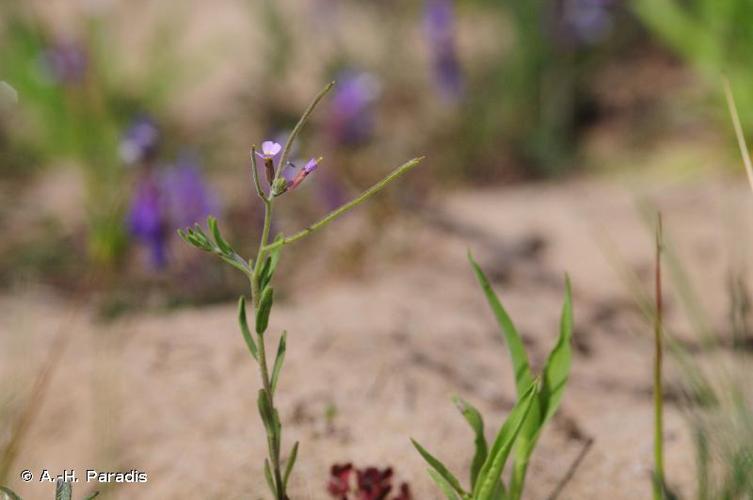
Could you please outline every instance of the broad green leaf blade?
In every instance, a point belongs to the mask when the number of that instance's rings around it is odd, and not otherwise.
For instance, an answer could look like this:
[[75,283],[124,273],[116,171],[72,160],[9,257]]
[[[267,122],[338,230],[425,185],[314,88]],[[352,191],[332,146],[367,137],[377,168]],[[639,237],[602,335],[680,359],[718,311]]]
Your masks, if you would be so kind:
[[443,476],[434,469],[430,468],[426,470],[430,476],[446,496],[448,500],[461,500],[461,499],[453,488]]
[[497,435],[486,461],[482,467],[477,480],[476,486],[473,491],[473,500],[491,500],[493,496],[508,457],[534,400],[538,393],[538,382],[531,385],[512,410]]
[[238,318],[241,332],[250,352],[255,359],[258,360],[258,356],[257,347],[247,323],[246,308],[245,297],[241,296],[239,299],[238,308]]
[[15,492],[8,488],[3,486],[0,486],[0,493],[3,493],[2,499],[12,500],[21,500],[21,499]]
[[297,457],[298,450],[300,442],[296,441],[292,449],[289,457],[287,461],[286,466],[284,473],[283,480],[283,492],[287,491],[287,487],[289,478],[295,464]]
[[71,500],[72,496],[72,487],[70,482],[64,481],[59,481],[59,479],[56,483],[56,491],[55,500]]
[[462,496],[466,493],[457,479],[442,463],[421,446],[418,442],[411,438],[411,441],[417,450],[431,467],[450,485],[453,490]]
[[285,330],[279,340],[278,348],[275,360],[273,367],[270,384],[271,391],[274,395],[275,392],[279,376],[284,361],[286,350],[286,341],[287,333]]
[[459,397],[455,397],[453,400],[458,409],[464,417],[471,427],[475,434],[475,451],[471,466],[470,477],[472,489],[475,485],[478,474],[487,457],[488,447],[484,432],[484,428],[483,417],[477,409]]
[[519,398],[530,386],[533,381],[533,377],[530,368],[528,358],[523,341],[516,329],[512,320],[496,295],[489,281],[469,251],[468,257],[472,267],[500,327],[507,344],[513,367],[516,384],[517,393]]
[[260,301],[259,308],[256,314],[256,332],[259,334],[263,334],[267,328],[273,302],[273,288],[269,287],[263,290]]

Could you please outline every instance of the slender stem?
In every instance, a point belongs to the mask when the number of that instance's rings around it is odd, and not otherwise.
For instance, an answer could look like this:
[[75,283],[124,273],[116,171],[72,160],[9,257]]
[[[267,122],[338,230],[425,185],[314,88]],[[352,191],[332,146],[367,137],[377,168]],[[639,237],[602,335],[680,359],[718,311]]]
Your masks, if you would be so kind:
[[415,167],[422,161],[424,157],[419,157],[409,161],[396,169],[391,173],[368,189],[356,198],[336,209],[323,218],[293,235],[279,239],[263,248],[266,252],[294,242],[323,227],[351,209],[359,205],[400,177]]
[[334,87],[335,83],[334,80],[324,87],[309,105],[293,129],[288,137],[278,164],[274,179],[277,180],[280,176],[284,168],[287,163],[290,150],[294,141],[304,125],[322,98]]
[[[252,296],[255,313],[259,311],[261,297],[260,282],[260,273],[267,251],[265,247],[268,241],[270,231],[272,215],[272,201],[262,196],[264,207],[264,223],[258,251],[251,280]],[[272,411],[276,412],[274,404],[274,397],[271,385],[266,355],[265,340],[263,333],[257,333],[257,339],[258,361],[263,388],[267,394]],[[276,500],[284,500],[285,496],[280,465],[279,446],[272,434],[268,433],[268,440],[269,456],[274,476]],[[258,187],[258,173],[255,178]]]
[[662,315],[663,311],[662,296],[661,266],[662,242],[662,221],[660,213],[657,220],[656,241],[655,285],[656,305],[654,329],[655,339],[654,386],[654,457],[655,463],[653,496],[654,500],[660,500],[664,498],[664,467],[663,444],[663,396],[662,377],[663,357],[662,334]]

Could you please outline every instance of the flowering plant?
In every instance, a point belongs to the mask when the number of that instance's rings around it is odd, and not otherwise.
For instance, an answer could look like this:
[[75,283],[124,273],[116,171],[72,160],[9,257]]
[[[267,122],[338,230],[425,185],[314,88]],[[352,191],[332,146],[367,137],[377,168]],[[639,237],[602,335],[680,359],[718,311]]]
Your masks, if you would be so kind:
[[[283,467],[281,452],[282,430],[279,415],[274,403],[275,392],[285,356],[287,333],[282,333],[271,369],[268,359],[265,336],[274,299],[274,291],[271,285],[280,257],[280,251],[284,246],[294,242],[319,229],[369,198],[420,163],[421,158],[416,158],[404,164],[351,201],[342,205],[315,223],[292,235],[278,235],[270,242],[274,202],[278,197],[296,189],[318,166],[322,159],[311,159],[300,171],[288,159],[291,148],[302,128],[319,102],[335,86],[333,81],[319,93],[306,110],[290,134],[284,146],[272,141],[264,141],[259,152],[255,146],[251,149],[252,176],[256,191],[264,207],[264,223],[257,253],[254,258],[248,259],[241,256],[222,236],[216,219],[210,216],[207,221],[210,236],[197,224],[185,230],[179,230],[179,235],[191,245],[213,254],[245,274],[250,284],[250,296],[254,311],[254,322],[249,326],[245,295],[239,298],[238,313],[240,330],[251,355],[258,364],[262,386],[258,393],[258,409],[267,434],[268,456],[264,464],[264,471],[267,483],[276,500],[288,499],[287,486],[298,452],[298,442],[294,444]],[[262,160],[266,179],[266,187],[262,184],[257,167],[257,157]]]

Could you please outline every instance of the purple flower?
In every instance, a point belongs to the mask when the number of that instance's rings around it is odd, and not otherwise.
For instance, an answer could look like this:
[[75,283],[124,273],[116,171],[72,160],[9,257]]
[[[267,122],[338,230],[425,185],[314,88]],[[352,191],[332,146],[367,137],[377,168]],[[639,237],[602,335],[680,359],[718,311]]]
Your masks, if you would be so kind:
[[205,219],[209,215],[216,215],[219,210],[219,203],[204,182],[195,160],[187,155],[183,155],[176,164],[165,172],[162,178],[162,184],[165,195],[165,200],[170,228],[174,229],[188,227]]
[[257,155],[264,160],[264,164],[266,177],[268,183],[271,188],[275,177],[275,173],[274,160],[275,156],[279,154],[283,147],[277,142],[267,140],[262,143],[262,153],[256,152]]
[[[292,179],[289,183],[288,189],[292,190],[299,186],[308,175],[316,170],[322,158],[321,157],[317,159],[311,158],[304,166]],[[295,166],[291,162],[290,166],[291,164],[295,169]]]
[[85,78],[89,63],[87,54],[83,48],[78,44],[70,40],[58,40],[55,44],[44,50],[41,56],[41,62],[43,70],[46,76],[54,83],[62,85],[73,85],[80,84]]
[[160,269],[167,265],[166,248],[167,232],[166,215],[162,193],[159,183],[150,173],[138,180],[130,205],[127,222],[129,232],[138,240],[147,246],[154,267]]
[[426,0],[424,16],[425,31],[431,52],[434,78],[443,97],[448,100],[453,101],[461,97],[463,90],[463,81],[457,51],[455,35],[455,18],[453,0]]
[[331,113],[329,118],[328,129],[330,135],[334,142],[340,145],[356,145],[368,140],[372,132],[374,124],[373,106],[379,94],[379,82],[369,73],[347,70],[340,73],[334,95],[332,99]]
[[135,119],[123,135],[120,144],[119,152],[122,160],[129,165],[146,161],[153,158],[158,149],[160,138],[160,132],[155,122],[151,117],[144,115]]
[[131,202],[128,215],[128,228],[131,235],[148,248],[153,266],[159,270],[167,265],[167,247],[168,237],[178,228],[187,227],[204,220],[210,214],[217,215],[218,207],[216,200],[204,183],[195,162],[187,157],[183,157],[173,166],[160,175],[149,172],[142,176],[137,183]]
[[613,26],[613,8],[614,0],[560,0],[556,3],[558,32],[560,37],[567,41],[582,44],[590,45],[598,43],[608,36]]
[[257,151],[256,155],[265,160],[269,160],[273,159],[282,150],[282,146],[278,143],[273,141],[264,141],[262,143],[261,154]]

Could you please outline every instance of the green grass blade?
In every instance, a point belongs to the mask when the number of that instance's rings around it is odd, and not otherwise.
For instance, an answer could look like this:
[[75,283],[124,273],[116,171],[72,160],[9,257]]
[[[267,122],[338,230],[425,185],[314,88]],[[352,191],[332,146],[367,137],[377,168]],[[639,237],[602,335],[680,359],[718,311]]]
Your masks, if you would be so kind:
[[453,400],[458,409],[471,427],[475,434],[475,451],[471,466],[470,477],[472,489],[474,487],[480,470],[488,454],[488,447],[484,432],[484,424],[482,415],[477,409],[459,397],[455,397]]
[[475,274],[483,290],[501,329],[503,335],[507,344],[513,367],[517,391],[519,397],[529,388],[533,380],[525,347],[522,340],[509,315],[494,292],[489,281],[469,251],[468,257]]
[[473,491],[473,500],[491,500],[493,496],[508,457],[534,400],[538,393],[538,383],[534,383],[528,389],[512,410],[498,433],[494,443],[484,464],[479,474],[476,486]]
[[411,441],[417,450],[431,467],[443,478],[452,489],[460,495],[463,496],[465,493],[460,483],[454,475],[437,459],[421,446],[418,442],[411,438]]
[[446,496],[448,500],[461,500],[461,498],[446,479],[439,473],[435,469],[431,469],[431,468],[426,470],[430,476]]
[[252,335],[248,326],[247,319],[245,301],[245,297],[241,296],[239,299],[238,308],[238,319],[242,335],[254,359],[258,360],[258,356],[257,347]]

